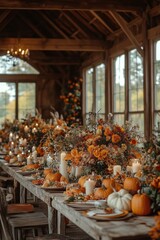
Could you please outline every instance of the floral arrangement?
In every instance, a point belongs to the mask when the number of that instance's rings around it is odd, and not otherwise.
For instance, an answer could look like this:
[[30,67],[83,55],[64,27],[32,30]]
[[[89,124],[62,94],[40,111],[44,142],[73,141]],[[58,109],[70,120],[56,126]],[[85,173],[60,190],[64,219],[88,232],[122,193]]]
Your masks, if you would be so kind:
[[73,147],[67,155],[66,160],[72,161],[72,164],[81,166],[90,167],[92,171],[100,172],[112,168],[112,165],[119,164],[123,167],[127,166],[132,158],[141,158],[140,148],[138,146],[142,139],[140,135],[138,126],[132,126],[132,122],[127,122],[122,126],[114,122],[113,115],[109,113],[107,122],[99,118],[96,124],[91,126],[96,126],[91,131],[91,127],[89,131],[87,127],[77,134],[79,141],[75,143]]
[[64,88],[64,92],[60,97],[60,98],[63,102],[64,106],[63,107],[63,112],[64,118],[68,125],[70,125],[74,123],[81,123],[81,91],[82,79],[80,78],[75,77],[72,81],[70,79],[67,83],[67,85],[65,89]]

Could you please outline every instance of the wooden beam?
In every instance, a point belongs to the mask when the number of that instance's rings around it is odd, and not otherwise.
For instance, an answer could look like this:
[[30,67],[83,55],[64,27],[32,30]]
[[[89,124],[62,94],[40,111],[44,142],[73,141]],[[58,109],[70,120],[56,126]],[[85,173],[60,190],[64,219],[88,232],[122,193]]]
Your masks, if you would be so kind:
[[105,28],[109,30],[110,33],[113,33],[113,31],[106,23],[100,16],[93,11],[91,11],[92,15],[96,17],[96,18]]
[[104,51],[110,47],[112,45],[108,42],[103,42],[105,41],[90,39],[92,40],[80,39],[69,39],[71,40],[65,39],[58,39],[28,38],[19,38],[21,39],[13,38],[1,38],[0,41],[1,50],[8,50],[8,49],[17,47],[17,45],[22,47],[23,48],[27,48],[34,51],[34,50],[47,51],[95,51],[93,52],[100,51]]
[[36,0],[32,1],[24,0],[11,0],[13,1],[7,0],[4,0],[0,1],[0,9],[16,9],[37,10],[88,10],[86,11],[92,10],[99,11],[112,10],[116,10],[135,11],[144,10],[145,6],[145,1],[143,0],[106,0],[97,0],[99,1],[91,0],[80,1],[70,0],[40,0],[42,1]]
[[61,65],[81,65],[81,63],[79,59],[71,58],[64,58],[56,57],[42,58],[38,59],[40,58],[35,58],[31,57],[31,59],[29,61],[30,64],[34,63],[32,64],[45,65],[56,65],[54,66]]
[[109,11],[110,14],[119,25],[126,35],[131,42],[131,43],[135,44],[134,45],[137,49],[137,50],[141,55],[143,58],[143,53],[144,53],[143,49],[142,49],[140,44],[135,37],[128,27],[126,22],[117,12]]

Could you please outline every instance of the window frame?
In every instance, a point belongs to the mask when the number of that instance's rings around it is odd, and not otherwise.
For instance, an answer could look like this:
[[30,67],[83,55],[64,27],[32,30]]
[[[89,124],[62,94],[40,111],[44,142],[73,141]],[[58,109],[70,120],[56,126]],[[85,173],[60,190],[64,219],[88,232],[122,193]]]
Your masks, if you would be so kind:
[[18,119],[18,84],[21,83],[34,83],[35,85],[35,111],[37,107],[37,101],[38,97],[37,92],[37,83],[36,76],[32,75],[33,76],[29,75],[31,76],[17,75],[19,76],[15,75],[10,76],[8,75],[0,75],[0,82],[13,83],[15,83],[15,95],[16,93],[15,100],[16,101],[15,108],[15,119]]
[[105,99],[104,100],[105,108],[104,106],[105,112],[103,113],[105,118],[106,114],[106,65],[104,61],[100,61],[100,62],[95,63],[84,68],[83,71],[83,80],[84,78],[83,85],[83,93],[82,97],[83,101],[82,106],[83,122],[86,123],[87,115],[90,114],[86,112],[86,96],[87,98],[86,91],[86,74],[87,70],[91,69],[92,67],[93,69],[93,111],[95,114],[96,106],[96,67],[97,67],[102,64],[104,64],[104,83],[105,87],[104,94]]

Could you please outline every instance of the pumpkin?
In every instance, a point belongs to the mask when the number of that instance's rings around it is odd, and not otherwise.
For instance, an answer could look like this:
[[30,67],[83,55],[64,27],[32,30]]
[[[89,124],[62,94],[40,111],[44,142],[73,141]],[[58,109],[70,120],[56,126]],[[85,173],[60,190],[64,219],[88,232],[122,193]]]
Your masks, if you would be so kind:
[[98,188],[97,188],[94,193],[95,198],[98,199],[106,199],[112,192],[113,194],[113,189],[110,187],[106,188],[103,186]]
[[87,180],[88,180],[90,176],[89,176],[83,175],[85,176],[80,177],[78,181],[78,184],[82,187],[84,187],[84,185],[86,181]]
[[68,179],[66,177],[62,176],[61,175],[60,182],[68,183]]
[[49,168],[46,168],[47,169],[44,169],[43,173],[45,177],[48,173],[52,173],[53,170]]
[[115,180],[112,178],[105,178],[104,180],[103,178],[102,185],[106,187],[104,188],[113,187],[115,186]]
[[102,184],[104,186],[107,188],[111,187],[112,188],[116,190],[116,191],[120,191],[118,190],[122,189],[122,185],[115,181],[115,179],[111,178],[105,178],[107,179],[103,179]]
[[131,203],[132,195],[127,191],[124,189],[119,190],[121,191],[116,192],[116,191],[112,193],[108,196],[107,202],[109,207],[114,208],[121,210],[124,210],[131,211]]
[[138,178],[134,177],[127,177],[126,179],[125,177],[123,188],[124,186],[124,189],[128,191],[132,194],[133,194],[133,195],[137,193],[137,192],[140,188],[140,180]]
[[48,173],[46,177],[45,176],[45,180],[49,180],[53,182],[59,181],[57,182],[59,182],[62,175],[58,172],[54,173]]
[[131,204],[131,208],[133,213],[137,215],[144,216],[149,215],[151,212],[151,200],[148,195],[147,195],[144,193],[137,193],[139,194],[135,194],[132,199]]

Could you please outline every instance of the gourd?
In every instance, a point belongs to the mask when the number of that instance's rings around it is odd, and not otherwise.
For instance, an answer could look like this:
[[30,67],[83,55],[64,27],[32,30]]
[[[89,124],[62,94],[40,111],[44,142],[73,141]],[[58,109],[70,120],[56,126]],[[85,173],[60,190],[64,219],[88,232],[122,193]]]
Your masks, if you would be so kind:
[[46,177],[45,176],[45,180],[49,180],[53,182],[59,181],[57,182],[59,182],[62,175],[58,172],[54,173],[48,173]]
[[139,194],[135,194],[132,199],[131,204],[131,208],[133,213],[137,215],[144,216],[149,215],[151,212],[151,200],[148,195],[147,195],[144,193],[137,193]]
[[103,186],[98,188],[97,188],[94,193],[95,198],[98,199],[106,199],[112,192],[113,194],[113,189],[110,187],[106,188]]
[[109,207],[118,209],[119,210],[124,210],[131,211],[131,202],[132,196],[127,190],[123,189],[119,190],[121,191],[116,192],[116,191],[112,193],[108,196],[107,202]]
[[125,190],[129,191],[130,193],[134,195],[134,194],[138,193],[137,192],[140,188],[140,180],[138,178],[134,177],[129,177],[125,178],[123,186]]
[[82,187],[84,187],[86,180],[90,179],[89,178],[89,176],[83,175],[85,176],[81,176],[78,181],[78,184]]
[[104,180],[103,178],[102,185],[105,186],[107,188],[112,187],[110,188],[114,188],[116,191],[120,191],[118,190],[122,189],[122,185],[119,183],[114,180],[116,179],[110,178],[105,178]]

